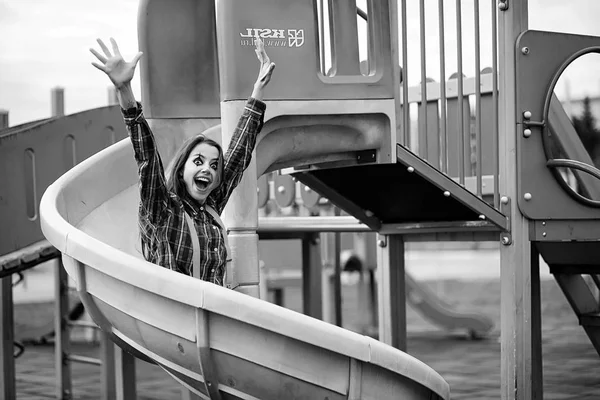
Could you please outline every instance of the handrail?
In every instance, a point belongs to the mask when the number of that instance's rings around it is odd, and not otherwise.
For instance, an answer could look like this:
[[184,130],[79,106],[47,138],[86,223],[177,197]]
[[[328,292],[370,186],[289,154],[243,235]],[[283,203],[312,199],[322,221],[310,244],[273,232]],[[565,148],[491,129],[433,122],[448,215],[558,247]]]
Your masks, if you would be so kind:
[[316,216],[312,217],[263,217],[259,218],[258,233],[277,232],[368,232],[372,231],[369,227],[353,217],[341,216],[333,217]]
[[357,5],[357,15],[361,17],[363,20],[368,21],[368,16],[366,12],[359,7]]
[[[560,167],[576,169],[589,174],[598,179],[600,179],[600,170],[588,164],[579,161],[568,159],[551,159],[547,161],[547,167],[552,168],[558,168]],[[572,188],[562,179],[556,179],[559,183],[568,193],[587,205],[594,207],[600,207],[600,201],[590,199],[578,193]]]

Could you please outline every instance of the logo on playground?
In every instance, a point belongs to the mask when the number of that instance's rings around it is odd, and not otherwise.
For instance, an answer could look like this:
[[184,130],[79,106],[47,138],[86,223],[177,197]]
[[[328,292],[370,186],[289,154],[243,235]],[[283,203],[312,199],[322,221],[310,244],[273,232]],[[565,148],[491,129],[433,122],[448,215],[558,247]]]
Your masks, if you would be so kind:
[[246,28],[246,32],[240,32],[240,44],[243,46],[254,46],[254,42],[253,38],[257,35],[262,39],[266,47],[289,47],[287,48],[301,47],[304,43],[304,29],[287,29],[253,28]]

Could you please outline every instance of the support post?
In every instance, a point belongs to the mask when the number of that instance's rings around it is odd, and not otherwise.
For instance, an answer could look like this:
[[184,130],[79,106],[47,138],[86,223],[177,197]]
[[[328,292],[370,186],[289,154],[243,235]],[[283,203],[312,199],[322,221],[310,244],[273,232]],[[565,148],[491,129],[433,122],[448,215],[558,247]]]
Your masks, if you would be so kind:
[[378,235],[378,259],[377,274],[378,296],[378,312],[379,340],[403,351],[407,349],[406,319],[405,254],[404,241],[402,235]]
[[[253,154],[252,160],[245,172],[241,181],[231,196],[221,216],[229,232],[229,243],[232,254],[232,271],[235,281],[240,285],[236,291],[258,298],[260,294],[259,286],[260,276],[258,260],[258,236],[257,232],[258,222],[257,176],[255,154]],[[228,101],[221,103],[222,138],[221,145],[226,150],[239,120],[247,101]]]
[[108,333],[102,330],[100,334],[101,369],[101,377],[102,399],[107,400],[115,399],[117,390],[116,391],[115,368],[115,344],[111,341]]
[[60,117],[65,115],[64,88],[60,87],[56,87],[51,90],[51,115],[54,117]]
[[14,354],[14,325],[13,306],[12,283],[12,275],[10,274],[0,279],[0,310],[1,314],[0,323],[0,330],[2,333],[2,342],[0,345],[0,351],[2,374],[0,385],[0,393],[4,399],[16,399],[16,393],[15,369]]
[[531,272],[537,265],[537,253],[532,254],[528,233],[528,221],[521,213],[518,207],[518,179],[516,145],[518,134],[516,102],[516,90],[515,45],[518,35],[527,29],[528,19],[528,0],[513,0],[508,9],[499,12],[499,50],[500,68],[502,72],[499,76],[499,132],[500,188],[501,195],[511,199],[505,212],[510,220],[512,241],[506,245],[502,244],[500,249],[501,269],[501,391],[502,399],[541,399],[542,394],[541,369],[541,345],[539,328],[539,271]]
[[133,400],[137,398],[136,387],[136,370],[135,357],[125,351],[119,347],[115,345],[115,370],[116,380],[117,400]]
[[4,129],[9,127],[9,112],[8,110],[0,109],[0,130]]
[[63,265],[62,258],[58,257],[55,273],[55,354],[56,386],[56,395],[58,399],[72,399],[72,393],[71,368],[71,362],[68,357],[70,353],[70,328],[67,321],[69,312],[68,291],[68,277]]
[[319,233],[308,233],[302,240],[302,273],[303,307],[303,313],[310,316],[318,319],[322,319],[322,265],[319,238]]

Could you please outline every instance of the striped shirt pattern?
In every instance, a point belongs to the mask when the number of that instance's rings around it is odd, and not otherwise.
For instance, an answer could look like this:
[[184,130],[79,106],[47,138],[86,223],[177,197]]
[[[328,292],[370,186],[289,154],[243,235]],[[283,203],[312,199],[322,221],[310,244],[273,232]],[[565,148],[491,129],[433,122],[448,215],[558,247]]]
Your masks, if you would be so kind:
[[[189,230],[185,221],[184,210],[194,219],[200,245],[200,269],[201,279],[223,286],[226,261],[226,249],[219,224],[211,216],[201,205],[182,199],[172,191],[167,190],[164,169],[153,134],[143,114],[141,104],[137,102],[137,107],[122,111],[124,119],[133,147],[139,174],[140,201],[138,215],[138,221],[144,257],[150,262],[191,276],[193,272],[193,248]],[[244,171],[250,163],[257,136],[262,128],[266,106],[262,101],[250,98],[247,102],[224,157],[223,175],[220,186],[211,193],[206,201],[220,215],[231,194],[240,181]]]

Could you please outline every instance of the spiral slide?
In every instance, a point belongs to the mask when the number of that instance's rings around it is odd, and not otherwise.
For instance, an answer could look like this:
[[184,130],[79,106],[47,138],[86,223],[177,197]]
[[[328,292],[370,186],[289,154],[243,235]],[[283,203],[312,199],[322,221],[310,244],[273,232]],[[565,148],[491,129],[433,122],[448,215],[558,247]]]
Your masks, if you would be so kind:
[[159,365],[187,388],[203,398],[252,399],[393,399],[449,399],[449,387],[443,378],[425,364],[403,352],[377,341],[252,297],[182,275],[146,262],[139,254],[136,216],[138,200],[137,173],[130,144],[126,139],[93,156],[70,170],[47,189],[40,205],[42,229],[48,240],[62,252],[65,269],[75,281],[79,296],[93,319],[120,347],[142,359]]

